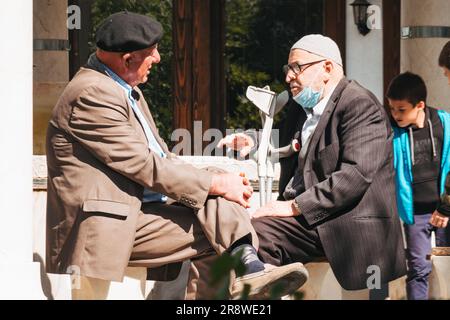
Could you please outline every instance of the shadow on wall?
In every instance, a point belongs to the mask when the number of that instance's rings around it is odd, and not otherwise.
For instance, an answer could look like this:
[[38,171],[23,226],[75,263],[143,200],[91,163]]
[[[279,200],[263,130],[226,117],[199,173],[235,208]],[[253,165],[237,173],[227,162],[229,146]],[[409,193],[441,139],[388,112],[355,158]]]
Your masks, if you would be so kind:
[[50,280],[45,270],[45,263],[43,258],[37,253],[33,253],[33,262],[36,262],[40,264],[40,273],[42,288],[44,294],[47,298],[49,300],[54,300],[54,297],[52,293],[52,285]]

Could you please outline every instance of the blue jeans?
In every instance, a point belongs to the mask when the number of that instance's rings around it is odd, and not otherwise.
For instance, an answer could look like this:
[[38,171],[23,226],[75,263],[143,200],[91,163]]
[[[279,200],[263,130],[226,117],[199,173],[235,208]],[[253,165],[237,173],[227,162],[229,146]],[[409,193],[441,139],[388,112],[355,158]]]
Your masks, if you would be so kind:
[[[428,280],[431,269],[431,261],[426,258],[431,252],[431,235],[434,227],[428,223],[432,214],[424,214],[422,215],[414,215],[415,223],[412,225],[404,225],[407,246],[406,253],[408,267],[406,283],[407,295],[408,300],[428,300]],[[439,228],[435,230],[436,246],[449,246],[450,242],[450,224],[445,228]]]

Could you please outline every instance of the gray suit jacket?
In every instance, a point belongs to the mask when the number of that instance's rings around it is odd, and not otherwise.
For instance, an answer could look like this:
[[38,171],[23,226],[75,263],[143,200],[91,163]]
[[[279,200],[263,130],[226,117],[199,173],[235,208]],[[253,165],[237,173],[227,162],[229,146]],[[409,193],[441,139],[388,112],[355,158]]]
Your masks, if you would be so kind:
[[393,133],[386,112],[375,96],[355,82],[344,78],[339,83],[332,95],[313,135],[305,158],[299,160],[299,168],[294,179],[303,182],[305,191],[294,197],[308,225],[317,228],[324,250],[339,283],[346,289],[360,289],[367,288],[367,281],[375,270],[379,270],[381,283],[386,283],[405,274],[406,268],[401,228],[396,208],[392,139]]

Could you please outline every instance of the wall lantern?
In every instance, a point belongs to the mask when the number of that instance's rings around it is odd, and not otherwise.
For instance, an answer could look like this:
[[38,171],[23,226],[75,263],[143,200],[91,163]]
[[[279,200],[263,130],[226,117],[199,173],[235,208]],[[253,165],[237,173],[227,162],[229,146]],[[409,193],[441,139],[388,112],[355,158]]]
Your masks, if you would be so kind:
[[370,30],[367,26],[368,15],[367,12],[368,7],[372,4],[367,1],[368,0],[355,0],[354,2],[350,4],[353,8],[354,23],[356,24],[359,32],[360,33],[364,36],[370,32]]

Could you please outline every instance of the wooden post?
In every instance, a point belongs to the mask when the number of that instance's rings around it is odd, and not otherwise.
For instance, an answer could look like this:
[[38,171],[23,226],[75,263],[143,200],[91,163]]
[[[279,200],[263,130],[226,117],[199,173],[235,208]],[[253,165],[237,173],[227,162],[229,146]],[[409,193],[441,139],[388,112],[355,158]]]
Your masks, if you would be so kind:
[[192,132],[192,40],[192,0],[173,0],[173,34],[174,68],[173,66],[174,81],[173,85],[174,89],[173,100],[174,98],[174,128],[185,128]]
[[[384,96],[391,80],[400,73],[400,38],[401,0],[383,0],[382,6],[383,26],[383,80]],[[384,105],[388,106],[387,98],[384,98]]]
[[67,5],[76,5],[80,7],[81,15],[81,29],[69,30],[69,40],[71,45],[71,49],[69,53],[69,77],[71,80],[74,76],[83,65],[85,65],[89,57],[90,52],[88,43],[89,41],[89,36],[92,29],[91,12],[91,7],[94,0],[69,0]]
[[225,85],[223,65],[224,39],[224,0],[174,0],[173,7],[174,81],[173,85],[174,89],[174,128],[182,128],[189,129],[193,138],[194,130],[194,121],[201,121],[203,132],[213,126],[223,130],[224,110],[224,97]]
[[[340,50],[343,61],[345,61],[346,53],[346,0],[328,0],[324,1],[323,26],[323,34],[333,39],[337,44]],[[344,64],[344,72],[345,70],[345,62]]]

